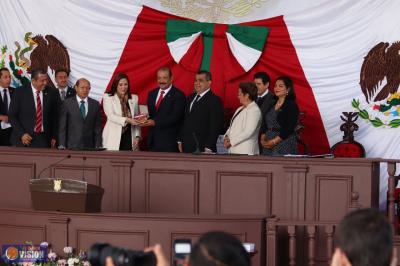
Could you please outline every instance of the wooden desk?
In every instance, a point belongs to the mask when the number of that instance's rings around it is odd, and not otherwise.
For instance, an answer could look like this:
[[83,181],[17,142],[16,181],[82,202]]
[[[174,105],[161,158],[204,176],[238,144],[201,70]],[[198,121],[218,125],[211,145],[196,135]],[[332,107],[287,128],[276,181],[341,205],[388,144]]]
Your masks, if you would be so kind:
[[[39,149],[0,147],[0,208],[22,208],[29,209],[31,205],[28,183],[31,177],[36,177],[44,168],[49,167],[41,174],[41,178],[55,177],[60,178],[84,179],[90,183],[102,186],[105,190],[102,206],[103,212],[166,213],[173,214],[230,215],[258,215],[269,216],[273,213],[282,219],[333,221],[339,221],[346,212],[360,205],[364,207],[378,207],[379,193],[379,161],[371,159],[328,159],[292,158],[256,156],[233,156],[138,152],[117,152],[105,151],[97,152],[63,151]],[[56,165],[50,165],[68,155],[72,157]]]

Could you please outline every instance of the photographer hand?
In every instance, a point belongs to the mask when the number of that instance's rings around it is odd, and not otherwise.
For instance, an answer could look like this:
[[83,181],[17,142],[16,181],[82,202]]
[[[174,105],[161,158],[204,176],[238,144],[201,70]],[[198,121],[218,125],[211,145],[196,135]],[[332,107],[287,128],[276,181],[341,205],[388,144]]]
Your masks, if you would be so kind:
[[155,246],[146,248],[144,251],[147,252],[153,251],[156,257],[157,261],[157,262],[156,266],[170,266],[170,264],[165,255],[160,244],[156,244]]

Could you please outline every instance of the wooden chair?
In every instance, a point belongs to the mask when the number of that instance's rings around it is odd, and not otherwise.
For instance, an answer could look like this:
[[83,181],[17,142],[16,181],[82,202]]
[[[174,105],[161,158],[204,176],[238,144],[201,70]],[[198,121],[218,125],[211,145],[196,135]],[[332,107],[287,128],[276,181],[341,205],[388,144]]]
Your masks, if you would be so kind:
[[340,130],[344,132],[343,140],[333,145],[331,149],[331,153],[336,157],[342,157],[361,158],[365,157],[365,150],[362,144],[354,140],[354,131],[358,131],[358,126],[355,122],[358,117],[358,112],[343,112],[343,115],[341,115],[341,119],[345,122],[340,126]]

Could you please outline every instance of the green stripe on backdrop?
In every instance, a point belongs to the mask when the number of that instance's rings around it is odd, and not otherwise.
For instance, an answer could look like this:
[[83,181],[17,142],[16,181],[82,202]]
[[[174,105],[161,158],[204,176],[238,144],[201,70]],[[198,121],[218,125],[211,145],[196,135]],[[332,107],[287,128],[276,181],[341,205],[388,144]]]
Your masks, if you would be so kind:
[[204,23],[191,21],[181,20],[167,20],[166,29],[166,39],[168,43],[173,42],[179,39],[184,37],[188,37],[198,32],[202,32],[204,50],[203,52],[203,56],[201,65],[201,69],[210,71],[210,66],[212,53],[212,49],[214,33],[214,23]]
[[233,25],[229,25],[228,28],[227,32],[231,33],[234,38],[238,41],[245,45],[255,49],[259,51],[263,51],[264,46],[270,30],[269,28],[260,26],[249,26]]

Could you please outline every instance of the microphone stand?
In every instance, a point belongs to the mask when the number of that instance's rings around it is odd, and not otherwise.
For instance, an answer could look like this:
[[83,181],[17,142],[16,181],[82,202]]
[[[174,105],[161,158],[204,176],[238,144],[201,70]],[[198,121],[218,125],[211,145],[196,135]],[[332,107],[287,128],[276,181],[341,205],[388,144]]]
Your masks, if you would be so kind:
[[40,179],[40,178],[44,171],[50,168],[51,167],[53,167],[67,159],[70,159],[71,157],[71,155],[67,155],[56,162],[52,164],[49,165],[43,169],[41,171],[37,177],[33,179]]

